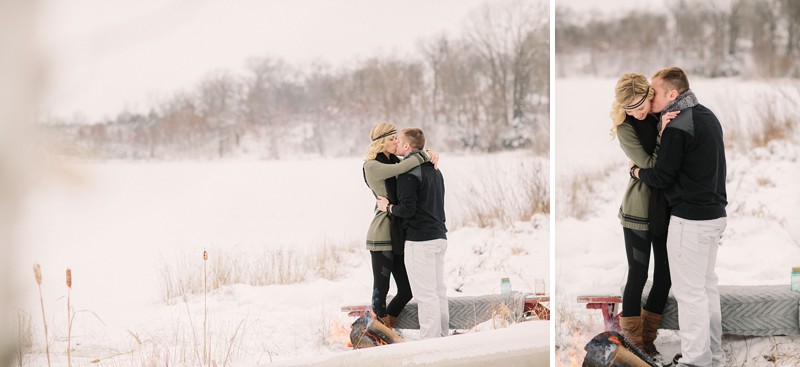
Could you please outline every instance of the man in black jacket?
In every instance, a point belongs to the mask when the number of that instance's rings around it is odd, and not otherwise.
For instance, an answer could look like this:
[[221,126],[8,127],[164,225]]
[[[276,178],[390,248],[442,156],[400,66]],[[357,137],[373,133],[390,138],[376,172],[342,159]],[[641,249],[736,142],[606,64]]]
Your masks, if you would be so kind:
[[[404,225],[406,242],[405,249],[405,260],[413,297],[417,300],[421,340],[449,335],[449,309],[444,280],[444,256],[447,246],[444,204],[445,189],[442,173],[430,163],[423,164],[397,177],[397,187],[398,205],[392,205],[384,198],[378,198],[378,209],[387,212],[391,215],[404,218]],[[398,135],[397,155],[412,156],[424,148],[425,138],[422,130],[415,128],[408,128],[401,131]]]
[[720,237],[726,226],[726,162],[721,125],[713,112],[699,103],[691,90],[685,73],[676,66],[659,70],[652,78],[652,86],[655,91],[652,109],[658,113],[680,112],[662,130],[661,143],[655,167],[648,170],[631,166],[630,174],[650,186],[663,189],[671,211],[667,242],[667,247],[673,291],[678,303],[682,355],[677,366],[725,366],[725,356],[721,346],[721,318],[718,282],[715,267]]

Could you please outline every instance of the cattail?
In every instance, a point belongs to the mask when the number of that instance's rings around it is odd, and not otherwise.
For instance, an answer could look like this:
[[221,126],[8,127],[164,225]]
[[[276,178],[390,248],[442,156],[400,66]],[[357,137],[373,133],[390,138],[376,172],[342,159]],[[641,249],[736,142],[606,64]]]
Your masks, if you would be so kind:
[[70,297],[72,282],[72,272],[70,268],[66,268],[66,283],[68,288],[67,301],[67,318],[68,324],[67,347],[67,361],[68,367],[71,367],[71,333],[72,321],[70,303]]
[[22,367],[22,362],[24,353],[23,349],[24,337],[23,333],[24,323],[24,314],[22,310],[19,310],[17,314],[18,318],[17,317],[18,324],[17,322],[18,338],[19,342],[17,343],[18,347],[17,349],[18,365],[20,367]]
[[39,264],[35,263],[33,267],[35,278],[38,285],[40,297],[40,303],[42,312],[44,333],[45,341],[45,347],[48,365],[48,367],[51,366],[49,350],[49,342],[48,331],[45,313],[42,290],[41,288],[42,280],[41,269]]
[[42,284],[42,278],[40,265],[37,262],[33,267],[35,278],[37,284],[40,285]]
[[205,249],[203,252],[204,268],[203,266],[204,274],[204,308],[203,339],[204,337],[203,346],[203,363],[209,365],[210,362],[207,357],[207,345],[208,341],[206,335],[207,331],[207,273],[206,268],[207,264],[208,254]]

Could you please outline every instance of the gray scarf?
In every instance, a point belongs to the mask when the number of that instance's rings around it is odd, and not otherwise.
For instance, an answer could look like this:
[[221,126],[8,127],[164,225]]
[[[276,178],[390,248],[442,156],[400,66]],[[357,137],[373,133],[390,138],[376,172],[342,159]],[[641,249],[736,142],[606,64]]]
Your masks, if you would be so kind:
[[661,114],[668,112],[675,111],[680,111],[689,108],[693,107],[699,104],[698,100],[692,90],[688,90],[680,95],[674,100],[667,104]]

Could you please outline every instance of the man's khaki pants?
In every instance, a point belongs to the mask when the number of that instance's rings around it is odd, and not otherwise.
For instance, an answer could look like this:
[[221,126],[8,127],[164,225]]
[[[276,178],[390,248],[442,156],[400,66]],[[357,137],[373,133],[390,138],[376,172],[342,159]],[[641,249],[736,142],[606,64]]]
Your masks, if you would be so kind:
[[449,335],[449,313],[448,302],[444,280],[444,257],[447,247],[447,239],[437,239],[428,241],[406,241],[405,248],[405,260],[413,297],[418,302],[418,313],[420,328],[420,339],[434,338]]
[[721,323],[720,297],[718,289],[718,278],[715,272],[715,267],[720,238],[726,226],[727,221],[726,217],[710,220],[695,221],[671,216],[667,240],[667,247],[672,285],[672,289],[678,304],[682,356],[677,366],[720,367],[724,366],[725,358],[721,343],[722,328]]

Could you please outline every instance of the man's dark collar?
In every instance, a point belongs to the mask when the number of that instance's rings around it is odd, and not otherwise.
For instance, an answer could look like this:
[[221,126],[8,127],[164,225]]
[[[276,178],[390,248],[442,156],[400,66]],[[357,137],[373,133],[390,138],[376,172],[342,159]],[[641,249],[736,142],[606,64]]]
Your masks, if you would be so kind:
[[420,150],[415,150],[411,152],[406,155],[405,158],[408,158],[412,156],[412,155],[419,154],[420,152]]

